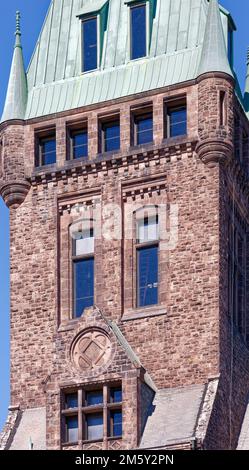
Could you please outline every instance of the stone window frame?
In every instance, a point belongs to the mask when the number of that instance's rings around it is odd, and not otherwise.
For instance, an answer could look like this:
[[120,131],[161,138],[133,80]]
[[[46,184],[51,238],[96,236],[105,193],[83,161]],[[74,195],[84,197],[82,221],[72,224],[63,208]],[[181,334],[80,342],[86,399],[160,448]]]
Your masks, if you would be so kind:
[[[120,153],[121,149],[121,121],[120,110],[118,109],[116,110],[115,110],[110,113],[101,114],[97,116],[98,122],[97,138],[98,140],[98,154],[111,154]],[[107,124],[112,123],[119,123],[120,133],[120,148],[116,150],[110,151],[106,151],[105,148],[105,140],[104,131],[103,127]]]
[[[158,260],[158,304],[151,306],[141,307],[137,307],[137,282],[136,275],[137,271],[136,248],[136,209],[132,214],[132,232],[131,239],[126,240],[123,236],[123,275],[122,288],[123,292],[122,297],[122,319],[123,321],[135,318],[141,318],[149,316],[164,315],[167,313],[167,305],[169,292],[167,288],[166,281],[168,273],[168,255],[163,256],[161,249],[160,239],[159,241]],[[142,206],[155,206],[159,205],[163,202],[157,196],[147,204],[143,202],[140,207]],[[166,202],[167,208],[168,212],[168,204]],[[125,202],[123,210],[125,210]]]
[[[187,94],[182,94],[178,96],[165,97],[164,100],[163,104],[164,124],[163,123],[164,131],[164,140],[168,140],[170,139],[174,140],[179,138],[183,138],[187,136],[188,136],[188,111]],[[170,136],[170,121],[169,117],[168,110],[173,110],[181,107],[185,107],[186,109],[186,134],[175,137]]]
[[[134,298],[133,309],[140,309],[153,308],[158,307],[159,303],[160,295],[160,237],[156,240],[139,243],[137,236],[137,225],[139,221],[144,220],[144,216],[148,209],[148,217],[151,209],[146,207],[144,212],[144,208],[139,209],[133,213],[133,240],[135,240],[135,244],[133,241],[133,272],[136,273],[133,277],[133,292],[135,293]],[[157,246],[158,250],[158,284],[157,282],[158,301],[155,305],[139,306],[138,291],[139,276],[138,259],[138,251],[142,248],[148,247],[148,248],[153,246]],[[160,227],[160,223],[159,219],[158,208],[156,205],[156,215],[157,219],[158,227]],[[138,216],[138,213],[142,214]],[[157,231],[160,232],[160,229]]]
[[[149,101],[144,103],[133,106],[131,106],[130,111],[130,147],[133,148],[139,147],[147,145],[153,145],[154,143],[154,110],[153,101]],[[144,144],[140,144],[140,146],[137,142],[137,131],[136,118],[142,117],[148,115],[152,113],[153,133],[153,139],[150,143]]]
[[[70,241],[71,263],[71,273],[70,277],[71,281],[71,289],[72,295],[71,293],[72,298],[71,300],[72,304],[71,311],[72,318],[74,319],[81,318],[76,316],[75,311],[75,283],[74,267],[76,262],[82,260],[93,259],[94,267],[94,300],[95,298],[95,260],[96,262],[95,253],[95,243],[96,241],[94,235],[94,221],[91,217],[90,222],[90,229],[93,230],[94,245],[94,249],[93,252],[81,255],[76,255],[75,252],[75,240],[72,240],[71,236],[70,238],[69,236]],[[81,218],[79,222],[77,222],[77,220],[70,225],[69,230],[70,232],[70,227],[78,223],[82,220]]]
[[[34,134],[34,148],[35,152],[34,159],[35,168],[42,168],[56,164],[56,162],[50,165],[45,165],[42,163],[41,144],[41,140],[47,140],[51,139],[55,140],[56,148],[57,146],[56,125],[51,125],[51,126],[43,128],[44,129],[35,129]],[[57,153],[57,147],[56,149],[56,155]]]
[[88,141],[87,148],[87,156],[76,159],[73,156],[73,146],[72,142],[73,134],[75,134],[86,131],[87,132],[87,136],[89,139],[88,132],[88,119],[87,117],[82,120],[75,122],[67,122],[66,125],[66,161],[71,161],[75,162],[80,161],[85,161],[89,159],[89,143]]
[[[99,442],[116,441],[122,440],[124,432],[123,431],[121,436],[113,436],[113,425],[111,415],[111,411],[121,411],[123,415],[123,400],[120,402],[111,402],[111,390],[120,389],[123,396],[123,385],[121,380],[112,382],[112,381],[94,385],[89,385],[78,387],[72,387],[61,390],[61,443],[62,447],[68,446],[79,445]],[[87,434],[86,420],[86,416],[93,414],[103,414],[103,439],[90,440],[86,438]],[[78,417],[78,439],[75,443],[67,440],[67,434],[66,417]],[[103,403],[96,405],[87,405],[86,400],[86,394],[89,392],[95,392],[97,391],[102,391],[103,395]],[[66,408],[66,396],[71,394],[77,394],[78,406],[74,408]],[[122,423],[123,421],[123,416],[122,417]]]
[[[81,317],[77,318],[74,317],[73,286],[73,264],[72,260],[73,250],[73,241],[70,235],[71,226],[82,221],[82,216],[72,214],[72,208],[78,205],[86,207],[90,213],[89,218],[94,220],[93,209],[94,201],[98,201],[101,205],[101,193],[99,189],[93,192],[74,198],[58,199],[59,218],[58,235],[58,306],[57,323],[59,329],[63,329],[69,323],[79,321]],[[100,295],[98,285],[101,285],[101,239],[96,238],[94,248],[95,271],[94,276],[94,303],[98,304]]]

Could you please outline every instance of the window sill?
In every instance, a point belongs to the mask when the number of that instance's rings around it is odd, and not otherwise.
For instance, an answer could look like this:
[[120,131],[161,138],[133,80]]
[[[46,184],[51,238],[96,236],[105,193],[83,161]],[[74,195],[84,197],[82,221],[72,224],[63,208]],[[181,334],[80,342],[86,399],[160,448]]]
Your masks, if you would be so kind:
[[167,310],[165,306],[153,306],[151,307],[146,307],[142,309],[141,308],[137,309],[129,309],[125,311],[123,317],[122,316],[122,321],[128,321],[150,317],[160,316],[165,315],[167,314]]
[[62,322],[59,326],[58,328],[58,332],[64,332],[72,330],[76,329],[75,328],[75,327],[82,317],[78,317],[80,318],[76,318],[66,321]]
[[186,134],[183,135],[175,137],[172,137],[164,138],[162,142],[164,144],[170,145],[174,145],[184,143],[189,140],[189,136]]
[[[103,439],[98,439],[100,440],[85,440],[81,442],[66,442],[61,444],[62,447],[64,448],[74,446],[78,446],[82,443],[83,444],[90,444],[99,443],[103,443]],[[122,440],[122,436],[119,436],[115,437],[108,437],[107,440],[108,442]]]

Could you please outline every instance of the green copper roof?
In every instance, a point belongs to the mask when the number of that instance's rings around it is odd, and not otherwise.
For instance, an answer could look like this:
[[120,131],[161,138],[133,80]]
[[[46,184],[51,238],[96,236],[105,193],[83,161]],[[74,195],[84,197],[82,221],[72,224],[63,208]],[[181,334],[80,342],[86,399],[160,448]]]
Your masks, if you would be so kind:
[[26,110],[27,98],[28,91],[27,90],[27,83],[22,50],[21,42],[20,19],[20,14],[21,13],[17,12],[16,17],[16,33],[15,31],[16,38],[13,57],[9,81],[5,103],[4,109],[2,117],[2,121],[6,121],[12,119],[24,119]]
[[200,64],[198,70],[198,74],[199,76],[205,73],[210,72],[223,72],[229,75],[233,76],[233,73],[229,64],[226,46],[224,36],[219,7],[217,0],[210,0],[210,5],[208,10],[208,14],[201,57]]
[[[52,0],[27,73],[28,87],[28,97],[25,118],[34,118],[127,96],[190,80],[197,77],[200,62],[209,6],[208,0],[148,0],[151,14],[150,44],[148,57],[134,61],[129,60],[129,5],[126,0],[110,0],[106,27],[103,32],[100,70],[81,74],[81,32],[79,15],[99,11],[107,2],[103,0]],[[227,13],[221,12],[224,36],[227,37],[229,19]],[[224,49],[224,38],[220,34],[217,39],[222,42],[220,48]]]

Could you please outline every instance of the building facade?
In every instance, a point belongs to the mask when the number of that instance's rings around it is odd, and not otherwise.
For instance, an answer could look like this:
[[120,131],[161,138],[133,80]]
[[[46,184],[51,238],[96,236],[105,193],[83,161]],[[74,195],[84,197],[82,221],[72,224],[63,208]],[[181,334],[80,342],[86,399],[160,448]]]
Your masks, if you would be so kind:
[[225,449],[246,448],[249,444],[249,313],[248,309],[249,257],[248,244],[249,80],[243,97],[233,67],[233,38],[236,27],[230,14],[214,0],[63,0],[52,0],[27,72],[23,62],[19,13],[17,17],[15,48],[1,127],[0,193],[10,211],[11,265],[11,399],[9,416],[0,439],[1,449],[111,450],[126,449]]

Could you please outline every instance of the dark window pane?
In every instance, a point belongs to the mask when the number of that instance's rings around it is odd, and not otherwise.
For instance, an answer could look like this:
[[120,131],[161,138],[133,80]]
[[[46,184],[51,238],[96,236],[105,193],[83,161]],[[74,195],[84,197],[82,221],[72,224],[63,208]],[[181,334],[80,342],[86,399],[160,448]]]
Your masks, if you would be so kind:
[[111,394],[110,392],[111,398],[111,402],[114,403],[118,403],[122,402],[122,389],[120,388],[114,388],[112,389],[111,390]]
[[122,436],[122,411],[120,410],[116,410],[111,412],[112,428],[112,433],[111,437],[118,437]]
[[151,114],[150,115],[144,116],[139,116],[135,118],[135,123],[136,127],[137,137],[136,141],[137,145],[140,145],[153,142],[153,118]]
[[98,440],[103,438],[103,415],[101,414],[92,414],[86,416],[87,437],[87,440]]
[[138,305],[142,307],[145,306],[154,305],[158,303],[158,246],[146,247],[138,250]]
[[71,417],[66,417],[66,422],[67,438],[67,442],[77,442],[78,440],[78,418],[77,416],[73,416]]
[[91,392],[87,392],[86,397],[86,402],[87,406],[92,406],[100,404],[103,404],[103,395],[102,391],[95,391]]
[[170,137],[176,137],[182,135],[186,135],[187,133],[187,112],[186,107],[182,107],[174,110],[169,110],[168,114],[169,116],[169,127]]
[[121,149],[120,148],[120,124],[116,122],[117,123],[111,123],[105,124],[103,125],[104,137],[104,148],[105,152],[117,150]]
[[77,408],[78,406],[78,394],[76,393],[72,393],[74,394],[67,394],[65,398],[66,404],[66,408]]
[[88,135],[87,131],[83,131],[85,132],[74,134],[72,137],[73,157],[73,159],[83,158],[88,156]]
[[45,166],[46,165],[52,164],[56,163],[56,140],[54,139],[48,138],[50,139],[41,139],[40,142],[41,160],[41,164]]
[[83,71],[88,71],[93,70],[97,68],[97,18],[93,18],[85,21],[82,24],[83,34],[82,32],[83,40]]
[[131,58],[132,60],[140,58],[146,56],[146,7],[147,6],[144,5],[131,8]]
[[85,308],[93,306],[94,302],[94,258],[89,258],[74,262],[74,278],[75,300],[75,316],[80,317],[84,312]]

